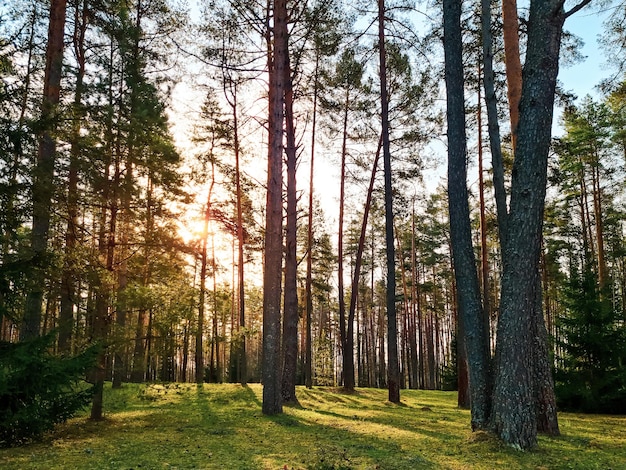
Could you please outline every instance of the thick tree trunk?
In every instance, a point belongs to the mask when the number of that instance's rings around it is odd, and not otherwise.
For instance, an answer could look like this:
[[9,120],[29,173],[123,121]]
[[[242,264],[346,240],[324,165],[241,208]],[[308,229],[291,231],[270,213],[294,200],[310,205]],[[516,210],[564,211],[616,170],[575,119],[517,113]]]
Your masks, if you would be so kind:
[[535,307],[533,311],[534,317],[532,335],[534,343],[533,345],[534,359],[534,377],[535,397],[537,409],[537,431],[541,433],[557,437],[560,433],[557,416],[556,397],[554,387],[554,382],[552,372],[553,366],[549,349],[548,336],[545,323],[542,305],[542,294],[540,274],[538,271],[536,282],[538,288],[535,294]]
[[64,31],[66,15],[66,0],[52,0],[50,7],[50,18],[49,22],[41,117],[44,130],[39,137],[37,157],[33,171],[32,197],[33,207],[31,245],[34,273],[26,300],[24,317],[20,332],[20,340],[26,340],[39,336],[42,311],[43,294],[45,286],[46,254],[51,216],[51,203],[54,190],[53,180],[56,155],[56,143],[53,137],[57,119],[56,112],[59,104],[64,44]]
[[282,176],[283,142],[285,71],[288,66],[287,0],[273,0],[274,28],[273,44],[269,70],[269,105],[268,168],[265,242],[263,284],[263,359],[262,364],[263,386],[263,399],[262,410],[264,414],[271,415],[282,413],[280,360],[281,334],[280,328],[281,324],[282,232]]
[[487,427],[490,405],[488,344],[487,334],[484,330],[483,313],[480,298],[480,292],[472,241],[467,186],[465,116],[461,29],[461,3],[455,0],[444,0],[443,8],[444,16],[444,42],[448,132],[448,192],[450,223],[450,232],[459,309],[459,318],[462,323],[468,359],[472,420],[472,429],[483,429]]
[[497,336],[492,421],[493,430],[508,444],[520,449],[528,449],[536,444],[537,425],[536,386],[533,367],[539,359],[534,352],[536,345],[533,340],[538,331],[534,325],[538,320],[537,297],[540,247],[547,178],[547,163],[551,134],[554,99],[562,28],[565,17],[560,2],[533,0],[530,7],[527,54],[524,70],[516,153],[512,176],[511,201],[507,235],[503,244],[503,268],[501,302]]

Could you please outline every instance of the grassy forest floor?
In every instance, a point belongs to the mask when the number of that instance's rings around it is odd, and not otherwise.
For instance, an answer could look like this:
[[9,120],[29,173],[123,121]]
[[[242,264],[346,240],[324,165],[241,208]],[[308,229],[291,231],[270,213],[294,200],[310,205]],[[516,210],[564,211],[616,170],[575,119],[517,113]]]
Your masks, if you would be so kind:
[[106,420],[99,422],[88,421],[87,413],[60,426],[41,441],[17,448],[0,449],[0,468],[4,470],[23,469],[265,469],[287,470],[298,469],[323,470],[376,469],[626,469],[626,417],[561,413],[560,418],[562,436],[556,438],[540,437],[538,449],[524,453],[502,446],[495,438],[483,433],[472,433],[469,428],[469,412],[456,408],[456,394],[452,392],[402,390],[401,405],[389,404],[386,390],[360,389],[354,394],[347,395],[328,388],[298,389],[300,407],[286,407],[283,415],[268,418],[261,414],[262,386],[173,384],[165,385],[129,385],[117,390],[105,389]]

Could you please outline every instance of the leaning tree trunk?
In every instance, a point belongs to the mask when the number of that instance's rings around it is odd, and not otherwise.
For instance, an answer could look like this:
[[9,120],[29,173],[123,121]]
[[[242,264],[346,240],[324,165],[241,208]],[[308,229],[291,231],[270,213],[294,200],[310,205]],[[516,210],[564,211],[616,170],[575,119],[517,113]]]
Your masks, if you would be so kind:
[[489,365],[487,334],[484,330],[483,314],[480,297],[480,291],[472,240],[467,185],[467,180],[464,88],[461,29],[461,3],[455,0],[444,0],[443,6],[444,20],[444,42],[448,132],[448,193],[451,243],[459,309],[458,313],[465,342],[469,371],[472,429],[483,429],[487,428],[490,406]]

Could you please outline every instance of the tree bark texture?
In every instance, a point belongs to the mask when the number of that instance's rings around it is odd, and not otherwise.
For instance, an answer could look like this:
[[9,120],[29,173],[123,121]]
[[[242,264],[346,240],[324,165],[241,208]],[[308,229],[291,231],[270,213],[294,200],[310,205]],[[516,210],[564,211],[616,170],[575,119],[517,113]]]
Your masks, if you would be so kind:
[[552,0],[533,0],[530,6],[527,53],[524,68],[516,153],[512,176],[511,196],[507,235],[503,244],[503,268],[500,313],[497,335],[492,420],[493,429],[504,442],[516,448],[528,449],[536,445],[537,421],[533,368],[538,359],[534,355],[534,343],[537,301],[539,260],[547,178],[547,164],[551,133],[554,99],[562,28],[565,16],[560,2]]
[[305,283],[306,301],[306,321],[305,344],[305,361],[304,368],[305,386],[310,389],[313,384],[312,345],[312,323],[313,307],[312,286],[313,282],[312,277],[312,267],[313,259],[312,255],[313,247],[313,223],[314,181],[315,144],[316,140],[317,108],[319,89],[319,84],[318,80],[319,72],[319,52],[316,56],[315,76],[313,100],[311,139],[311,155],[309,181],[308,215],[306,269],[306,279]]
[[280,355],[281,339],[282,241],[282,177],[285,69],[288,65],[287,30],[287,9],[286,0],[273,0],[274,23],[272,48],[269,71],[269,103],[268,170],[266,212],[266,223],[264,251],[263,296],[263,356],[262,361],[263,395],[262,410],[264,414],[271,415],[282,413],[281,386],[281,359]]
[[467,186],[465,115],[461,28],[461,2],[457,0],[444,0],[443,6],[444,18],[444,41],[448,134],[448,193],[451,243],[459,309],[459,318],[464,332],[469,372],[472,429],[483,429],[487,427],[490,407],[489,364],[487,335],[484,329],[483,314],[480,297],[480,290],[472,241]]

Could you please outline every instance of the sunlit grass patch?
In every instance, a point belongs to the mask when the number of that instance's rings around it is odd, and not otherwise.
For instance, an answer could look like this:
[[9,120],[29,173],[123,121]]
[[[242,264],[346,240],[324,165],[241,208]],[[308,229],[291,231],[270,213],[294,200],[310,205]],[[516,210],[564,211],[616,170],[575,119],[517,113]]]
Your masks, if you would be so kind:
[[283,415],[268,417],[261,413],[262,386],[254,384],[246,387],[234,384],[160,384],[140,385],[128,384],[117,390],[105,389],[105,421],[91,422],[85,415],[60,426],[42,441],[19,448],[0,450],[0,468],[9,470],[26,469],[233,469],[314,470],[383,469],[402,470],[425,469],[626,469],[626,418],[571,414],[561,414],[560,419],[563,436],[556,438],[540,437],[539,447],[531,452],[521,453],[502,445],[500,441],[487,433],[472,433],[469,428],[469,411],[457,409],[455,392],[402,390],[400,405],[388,403],[386,390],[358,389],[349,395],[330,388],[298,389],[299,406],[285,407]]

